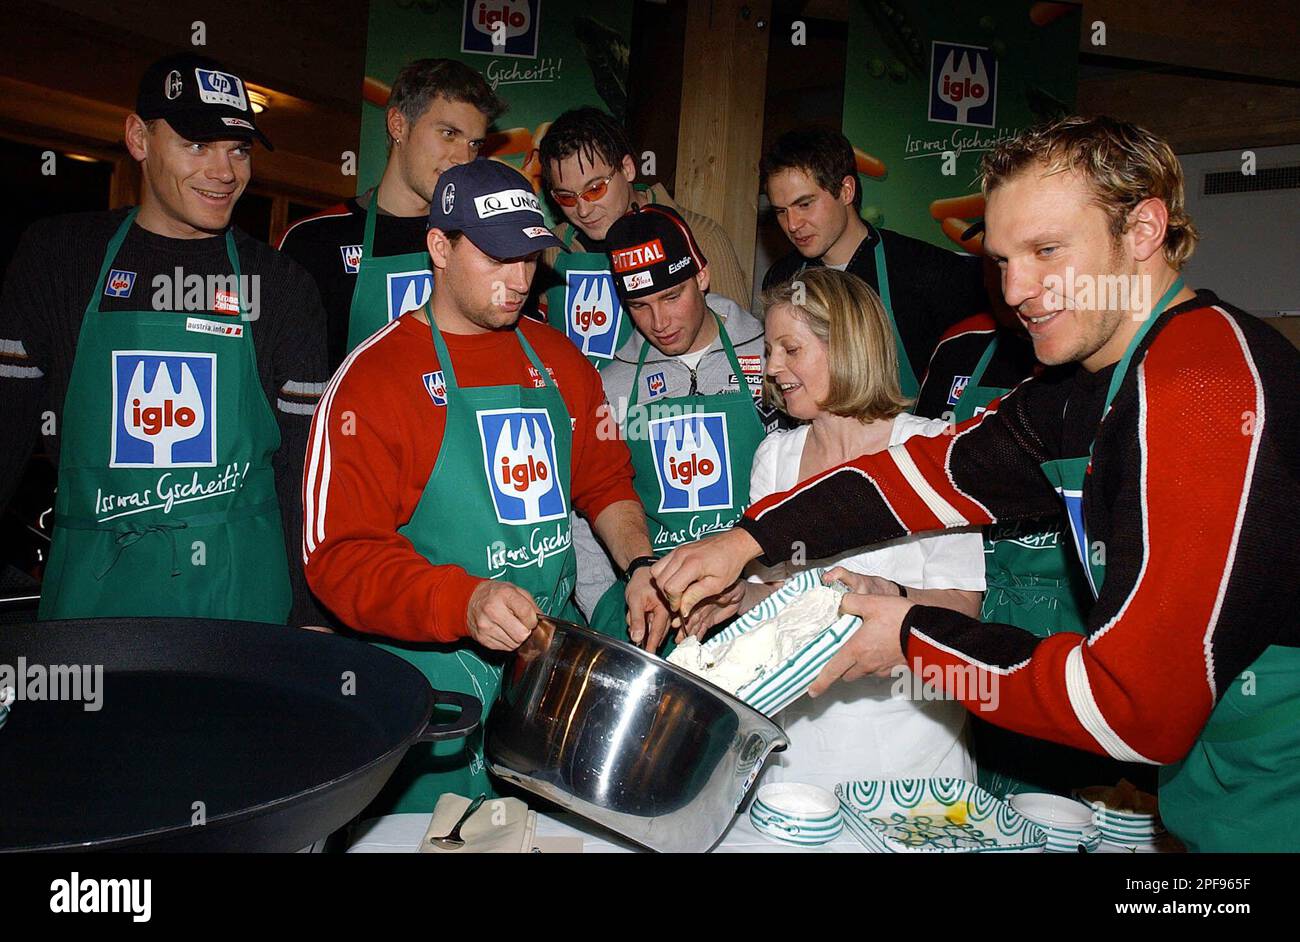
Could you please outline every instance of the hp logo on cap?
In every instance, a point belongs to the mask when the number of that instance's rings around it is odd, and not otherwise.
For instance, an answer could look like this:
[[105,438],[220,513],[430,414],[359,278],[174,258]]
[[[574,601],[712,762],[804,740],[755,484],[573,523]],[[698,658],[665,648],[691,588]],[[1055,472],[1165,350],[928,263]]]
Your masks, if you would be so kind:
[[179,71],[173,70],[168,75],[165,82],[165,95],[168,100],[174,100],[180,96],[182,92],[182,77]]
[[450,215],[454,206],[455,194],[454,183],[448,183],[444,190],[442,198],[442,210],[444,215]]

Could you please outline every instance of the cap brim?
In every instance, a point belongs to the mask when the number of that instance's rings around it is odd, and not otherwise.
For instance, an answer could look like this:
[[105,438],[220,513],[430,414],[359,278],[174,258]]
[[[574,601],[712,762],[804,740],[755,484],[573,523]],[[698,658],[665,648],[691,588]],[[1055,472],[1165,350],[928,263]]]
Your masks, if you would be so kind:
[[510,224],[479,226],[463,229],[463,233],[478,248],[486,254],[499,260],[504,259],[520,258],[553,246],[563,248],[563,243],[547,228],[543,234],[529,235],[517,224]]
[[250,128],[234,127],[228,126],[221,122],[220,118],[209,115],[198,116],[178,115],[171,115],[164,118],[176,133],[189,140],[203,143],[222,140],[257,141],[269,150],[273,151],[274,147],[267,137],[254,125]]

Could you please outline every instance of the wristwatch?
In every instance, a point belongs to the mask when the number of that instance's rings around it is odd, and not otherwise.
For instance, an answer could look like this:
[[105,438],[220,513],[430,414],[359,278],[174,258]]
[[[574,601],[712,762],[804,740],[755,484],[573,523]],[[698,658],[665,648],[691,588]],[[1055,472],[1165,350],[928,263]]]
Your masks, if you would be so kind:
[[629,579],[639,569],[652,565],[658,561],[658,557],[653,555],[642,555],[631,560],[624,569],[624,575]]

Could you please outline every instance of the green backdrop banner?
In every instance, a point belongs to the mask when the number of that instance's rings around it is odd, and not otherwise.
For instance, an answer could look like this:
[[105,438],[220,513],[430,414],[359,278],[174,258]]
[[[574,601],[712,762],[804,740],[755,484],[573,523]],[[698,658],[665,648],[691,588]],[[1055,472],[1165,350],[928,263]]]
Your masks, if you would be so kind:
[[983,201],[978,194],[978,163],[983,152],[1027,126],[1072,111],[1076,92],[1081,6],[1065,3],[1032,3],[1021,0],[983,0],[958,4],[945,0],[851,0],[842,131],[857,149],[859,177],[863,192],[863,214],[868,221],[949,248],[979,251],[979,239],[962,240],[961,235],[983,215]]
[[370,0],[361,136],[357,184],[359,193],[379,182],[387,158],[383,108],[391,84],[402,65],[414,59],[436,56],[461,59],[481,73],[510,106],[484,150],[522,170],[540,187],[538,168],[531,154],[547,125],[559,112],[589,103],[624,118],[632,0],[604,0],[599,4],[566,0]]

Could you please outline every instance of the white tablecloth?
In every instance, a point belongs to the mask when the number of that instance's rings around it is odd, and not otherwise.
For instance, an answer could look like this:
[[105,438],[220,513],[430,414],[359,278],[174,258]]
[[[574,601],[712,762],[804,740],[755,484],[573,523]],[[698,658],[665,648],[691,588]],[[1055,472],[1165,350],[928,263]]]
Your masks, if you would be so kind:
[[[430,815],[413,813],[383,816],[361,823],[348,853],[416,853],[428,827]],[[755,830],[747,815],[739,815],[714,849],[714,853],[865,853],[867,849],[846,831],[829,843],[814,847],[797,847],[770,839]],[[537,837],[581,837],[583,853],[624,853],[644,851],[640,846],[576,815],[568,813],[539,814],[536,832]],[[1132,850],[1101,844],[1097,853],[1126,853]],[[1155,848],[1137,848],[1138,853],[1156,852]]]

